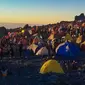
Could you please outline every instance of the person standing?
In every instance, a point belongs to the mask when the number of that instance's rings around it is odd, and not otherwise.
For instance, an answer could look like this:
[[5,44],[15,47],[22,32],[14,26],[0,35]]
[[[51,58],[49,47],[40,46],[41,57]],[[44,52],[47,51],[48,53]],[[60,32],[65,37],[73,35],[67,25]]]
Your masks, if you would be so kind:
[[19,48],[19,53],[20,57],[22,57],[22,53],[23,45],[20,41]]

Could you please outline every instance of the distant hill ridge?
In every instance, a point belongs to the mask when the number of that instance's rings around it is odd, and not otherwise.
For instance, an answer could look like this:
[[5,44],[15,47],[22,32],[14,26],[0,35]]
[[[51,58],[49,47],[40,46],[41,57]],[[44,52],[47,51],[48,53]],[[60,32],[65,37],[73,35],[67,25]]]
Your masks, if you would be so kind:
[[82,13],[78,16],[75,16],[75,20],[85,20],[85,16],[84,13]]
[[[36,24],[38,25],[29,24],[28,26],[28,24],[20,23],[0,23],[0,27],[1,25],[0,30],[0,37],[1,37],[7,34],[7,32],[16,32],[14,31],[19,30],[20,27],[23,27],[23,29],[31,29],[33,27],[31,27],[32,25],[35,29],[35,26],[39,26],[41,28],[46,28],[50,26],[55,26],[53,25],[60,24],[58,23],[53,24],[41,25]],[[60,23],[70,23],[76,21],[80,20],[84,20],[85,22],[85,17],[84,13],[79,14],[81,15],[77,15],[74,17],[74,21],[61,21]],[[12,26],[13,26],[14,24],[15,28],[8,28],[10,29],[4,27],[9,25]]]

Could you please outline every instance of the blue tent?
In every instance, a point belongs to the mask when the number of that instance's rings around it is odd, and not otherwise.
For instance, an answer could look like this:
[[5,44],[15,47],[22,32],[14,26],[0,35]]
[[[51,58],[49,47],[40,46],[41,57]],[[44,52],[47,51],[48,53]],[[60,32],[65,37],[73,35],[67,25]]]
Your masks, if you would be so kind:
[[59,56],[61,56],[62,59],[68,58],[69,59],[74,59],[80,56],[81,53],[80,50],[74,43],[70,42],[66,42],[61,44],[56,48],[56,57]]

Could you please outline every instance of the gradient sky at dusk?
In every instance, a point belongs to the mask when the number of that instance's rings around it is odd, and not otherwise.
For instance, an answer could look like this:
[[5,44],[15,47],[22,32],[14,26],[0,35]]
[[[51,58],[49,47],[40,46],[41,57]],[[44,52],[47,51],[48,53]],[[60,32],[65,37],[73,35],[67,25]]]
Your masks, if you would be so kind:
[[42,24],[55,23],[59,21],[66,20],[74,20],[74,16],[77,15],[79,15],[81,13],[85,13],[85,0],[0,0],[0,23],[22,23],[37,24]]

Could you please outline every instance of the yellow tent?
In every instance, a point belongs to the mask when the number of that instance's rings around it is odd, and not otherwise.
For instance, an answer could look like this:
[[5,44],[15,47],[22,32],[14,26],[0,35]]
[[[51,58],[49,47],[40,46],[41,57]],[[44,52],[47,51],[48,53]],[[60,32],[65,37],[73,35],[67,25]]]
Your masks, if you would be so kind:
[[64,72],[59,63],[55,60],[49,60],[43,64],[40,70],[40,73],[43,74],[51,72],[58,73],[59,73],[63,74]]
[[70,34],[67,33],[64,40],[67,41],[65,40],[72,41],[73,40]]
[[78,42],[78,44],[82,42],[82,35],[78,37],[76,41],[77,44]]
[[54,34],[52,33],[48,38],[48,40],[53,40],[54,38]]

